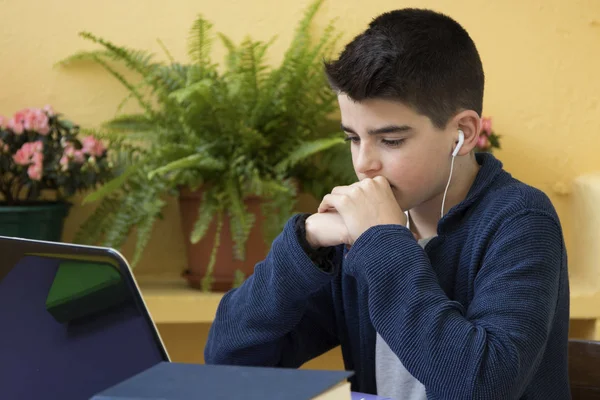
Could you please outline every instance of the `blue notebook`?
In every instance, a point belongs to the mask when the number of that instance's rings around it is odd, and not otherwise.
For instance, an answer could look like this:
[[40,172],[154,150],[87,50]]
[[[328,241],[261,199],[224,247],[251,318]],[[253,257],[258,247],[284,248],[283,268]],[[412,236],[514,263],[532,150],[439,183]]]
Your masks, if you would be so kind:
[[274,368],[190,364],[167,362],[162,362],[128,379],[93,396],[91,400],[143,400],[234,399],[257,400],[282,399],[291,400],[307,400],[318,396],[344,382],[354,372],[344,371],[322,371]]

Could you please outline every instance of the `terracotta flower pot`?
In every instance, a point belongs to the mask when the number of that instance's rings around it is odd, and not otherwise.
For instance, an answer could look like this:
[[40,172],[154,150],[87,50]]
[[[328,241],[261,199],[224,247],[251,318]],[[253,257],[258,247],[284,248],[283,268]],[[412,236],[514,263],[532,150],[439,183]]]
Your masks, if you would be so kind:
[[[266,257],[268,248],[263,239],[262,228],[264,218],[261,212],[261,199],[257,197],[245,199],[245,204],[250,212],[256,215],[256,221],[245,244],[246,254],[244,262],[234,258],[234,243],[232,239],[228,215],[224,214],[219,248],[217,252],[213,275],[214,280],[211,291],[226,291],[232,288],[236,270],[241,270],[246,277],[252,274],[255,265]],[[188,260],[188,269],[182,273],[192,287],[200,289],[210,258],[216,234],[216,217],[212,222],[205,235],[198,243],[192,244],[190,240],[192,230],[196,221],[202,195],[202,190],[192,191],[181,188],[179,199],[180,213]]]

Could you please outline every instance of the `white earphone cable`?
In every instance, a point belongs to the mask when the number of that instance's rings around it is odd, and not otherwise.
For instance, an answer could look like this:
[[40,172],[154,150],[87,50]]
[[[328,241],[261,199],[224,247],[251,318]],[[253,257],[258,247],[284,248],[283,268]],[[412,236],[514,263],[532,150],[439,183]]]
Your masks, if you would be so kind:
[[444,212],[445,202],[449,186],[452,178],[453,172],[453,168],[454,164],[455,156],[452,156],[452,159],[450,173],[445,190],[443,197],[443,199],[441,209],[440,219],[443,218]]

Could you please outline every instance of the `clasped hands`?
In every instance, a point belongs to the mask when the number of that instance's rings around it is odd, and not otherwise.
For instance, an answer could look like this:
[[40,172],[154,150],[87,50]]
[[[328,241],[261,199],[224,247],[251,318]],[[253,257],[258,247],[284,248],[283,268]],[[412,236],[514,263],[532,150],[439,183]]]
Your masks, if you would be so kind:
[[366,178],[349,186],[343,186],[335,187],[332,192],[324,197],[318,208],[318,212],[308,217],[305,223],[307,240],[313,248],[336,246],[342,244],[350,246],[367,230],[375,225],[396,224],[406,226],[407,219],[405,214],[398,204],[387,179],[380,176],[372,178]]

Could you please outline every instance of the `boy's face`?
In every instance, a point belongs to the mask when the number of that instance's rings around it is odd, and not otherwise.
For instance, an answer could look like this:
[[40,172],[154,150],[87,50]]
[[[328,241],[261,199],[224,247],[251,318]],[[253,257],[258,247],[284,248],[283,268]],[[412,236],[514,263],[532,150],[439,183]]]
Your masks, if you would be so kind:
[[343,128],[350,142],[353,164],[357,177],[361,180],[381,175],[389,181],[398,204],[404,212],[442,195],[448,178],[452,150],[459,133],[449,125],[445,130],[440,130],[434,126],[428,117],[418,114],[411,108],[401,103],[387,100],[371,99],[360,102],[355,102],[342,93],[338,98],[341,112]]

